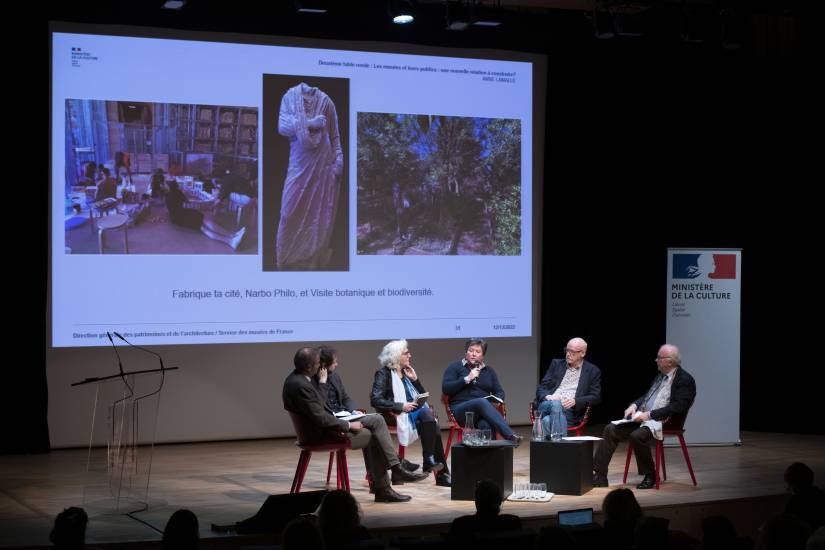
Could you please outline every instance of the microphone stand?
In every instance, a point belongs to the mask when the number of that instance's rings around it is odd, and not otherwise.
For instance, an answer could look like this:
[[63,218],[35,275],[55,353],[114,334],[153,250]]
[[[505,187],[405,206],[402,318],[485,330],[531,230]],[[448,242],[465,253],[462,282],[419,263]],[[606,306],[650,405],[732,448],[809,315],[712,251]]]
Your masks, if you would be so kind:
[[[146,369],[134,371],[124,371],[121,357],[112,337],[112,333],[106,332],[116,354],[118,362],[118,373],[110,376],[92,377],[71,384],[71,386],[80,386],[93,383],[97,385],[99,393],[100,384],[119,377],[128,392],[111,404],[114,415],[118,405],[131,400],[131,436],[126,444],[126,448],[122,448],[123,430],[126,413],[125,409],[120,415],[119,435],[115,437],[117,419],[112,417],[112,433],[107,444],[107,468],[114,468],[111,445],[115,443],[120,460],[114,459],[119,463],[120,469],[116,487],[116,510],[120,508],[121,491],[124,487],[124,477],[127,454],[131,454],[134,464],[128,468],[135,470],[129,476],[139,473],[137,454],[139,419],[139,402],[161,392],[167,371],[178,370],[178,367],[166,367],[161,356],[153,351],[131,343],[119,333],[113,332],[115,336],[130,346],[158,357],[160,368]],[[157,389],[143,395],[135,396],[135,387],[128,381],[131,375],[161,373],[161,380]],[[158,398],[155,413],[155,417],[152,430],[146,478],[145,493],[133,498],[143,508],[126,513],[127,515],[148,509],[148,492],[152,463],[152,458],[156,433],[159,404]],[[87,459],[87,473],[90,469],[95,419],[95,413],[93,412],[89,446],[89,455]],[[133,481],[129,480],[127,490],[132,486]],[[95,412],[97,409],[97,392],[95,402]],[[110,483],[115,482],[110,473]]]

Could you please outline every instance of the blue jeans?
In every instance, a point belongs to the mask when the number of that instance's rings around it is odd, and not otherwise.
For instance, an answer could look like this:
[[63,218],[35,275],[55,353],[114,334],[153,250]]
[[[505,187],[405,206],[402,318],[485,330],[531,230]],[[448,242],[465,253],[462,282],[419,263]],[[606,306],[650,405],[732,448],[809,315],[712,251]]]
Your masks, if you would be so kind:
[[491,429],[493,436],[496,432],[506,438],[511,438],[514,433],[496,408],[485,398],[475,398],[452,406],[451,407],[455,418],[462,427],[464,426],[465,416],[466,411],[470,411],[474,413],[476,429]]
[[560,400],[546,400],[541,402],[538,408],[538,412],[541,419],[544,432],[546,435],[550,435],[552,418],[558,409],[564,413],[560,416],[563,420],[561,433],[566,437],[568,424],[573,423],[574,420],[573,409],[564,409]]

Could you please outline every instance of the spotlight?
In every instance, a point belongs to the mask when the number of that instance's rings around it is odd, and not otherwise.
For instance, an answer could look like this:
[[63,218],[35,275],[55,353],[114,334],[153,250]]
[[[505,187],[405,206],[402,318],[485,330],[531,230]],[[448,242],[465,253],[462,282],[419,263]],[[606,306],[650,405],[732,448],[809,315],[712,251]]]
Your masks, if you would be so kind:
[[326,14],[329,10],[329,2],[326,0],[293,0],[295,11],[299,13],[316,14]]
[[162,9],[176,10],[180,10],[186,5],[186,0],[167,0],[161,5]]
[[409,24],[413,22],[415,17],[415,6],[413,0],[389,0],[388,5],[388,11],[393,23],[401,25]]

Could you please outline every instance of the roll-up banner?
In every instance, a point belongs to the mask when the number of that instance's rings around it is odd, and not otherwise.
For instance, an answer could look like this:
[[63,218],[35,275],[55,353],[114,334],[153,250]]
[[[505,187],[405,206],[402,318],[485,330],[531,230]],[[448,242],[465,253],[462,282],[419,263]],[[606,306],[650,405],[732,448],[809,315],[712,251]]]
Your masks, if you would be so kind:
[[738,444],[740,439],[740,356],[741,312],[741,249],[680,249],[672,248],[668,250],[666,333],[666,342],[677,346],[681,352],[683,368],[695,377],[698,394],[685,424],[685,438],[689,444]]

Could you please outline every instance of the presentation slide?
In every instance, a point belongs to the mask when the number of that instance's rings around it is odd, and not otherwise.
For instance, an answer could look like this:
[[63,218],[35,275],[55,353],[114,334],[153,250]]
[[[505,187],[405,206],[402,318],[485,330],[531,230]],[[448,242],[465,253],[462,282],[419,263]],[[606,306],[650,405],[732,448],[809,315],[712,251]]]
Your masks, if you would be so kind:
[[57,32],[52,33],[51,150],[51,335],[53,347],[108,346],[110,332],[142,345],[487,337],[528,337],[532,335],[533,281],[534,89],[534,67],[531,62],[296,47],[228,42]]

